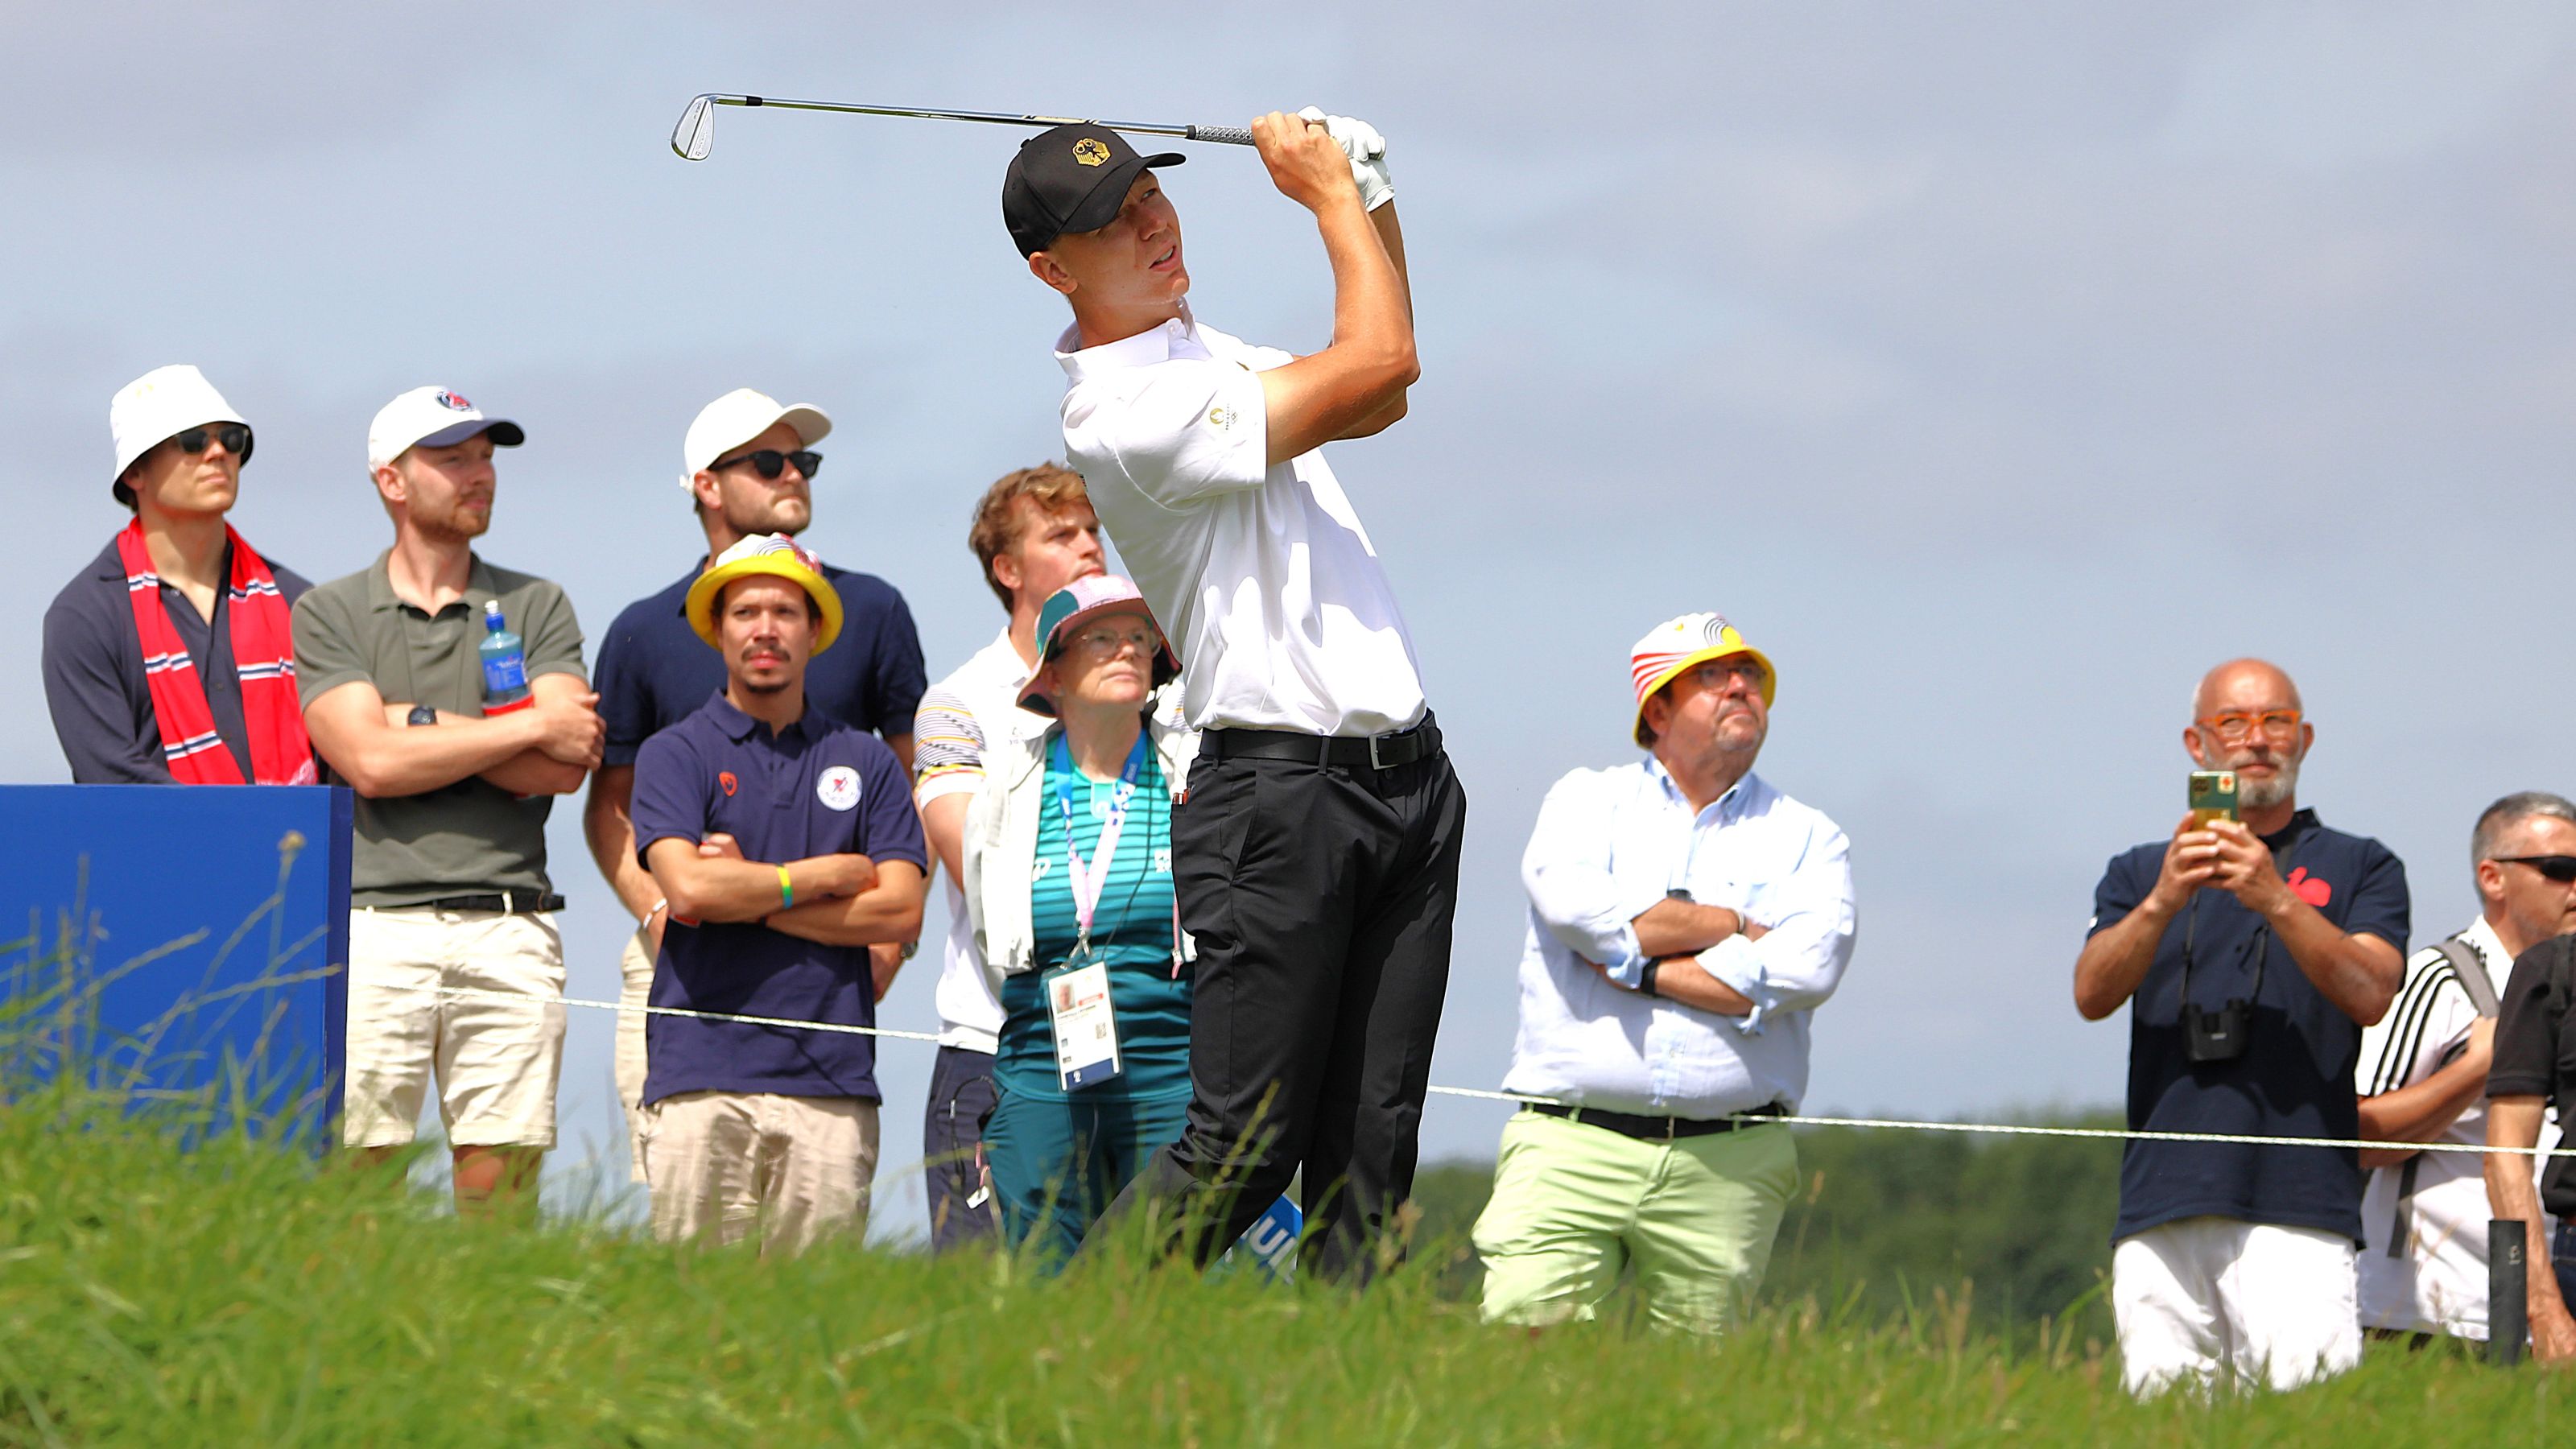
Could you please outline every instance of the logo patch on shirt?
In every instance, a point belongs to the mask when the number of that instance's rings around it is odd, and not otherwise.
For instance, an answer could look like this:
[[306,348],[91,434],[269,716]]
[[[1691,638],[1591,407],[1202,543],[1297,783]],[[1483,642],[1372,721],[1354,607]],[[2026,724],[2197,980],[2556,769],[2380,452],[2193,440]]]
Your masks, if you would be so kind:
[[1235,409],[1222,405],[1212,409],[1208,416],[1208,421],[1220,431],[1230,431],[1237,421],[1238,415]]
[[860,779],[855,769],[847,766],[836,766],[826,769],[820,776],[817,787],[818,798],[827,807],[836,811],[849,811],[858,804],[860,796]]
[[738,779],[732,771],[720,771],[717,778],[720,788],[725,796],[731,797],[736,793],[738,786]]
[[2305,902],[2318,909],[2326,908],[2332,897],[2332,888],[2330,883],[2318,877],[2309,876],[2304,866],[2295,868],[2284,883]]
[[1086,167],[1097,167],[1108,162],[1111,154],[1105,143],[1095,137],[1086,137],[1077,141],[1072,149],[1072,154],[1077,163]]

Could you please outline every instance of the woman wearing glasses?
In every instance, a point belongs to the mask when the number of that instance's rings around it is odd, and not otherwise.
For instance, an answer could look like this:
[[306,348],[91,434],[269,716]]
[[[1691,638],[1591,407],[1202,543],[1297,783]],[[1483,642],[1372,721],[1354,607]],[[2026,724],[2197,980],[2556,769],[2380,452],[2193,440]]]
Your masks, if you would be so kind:
[[290,610],[309,582],[252,549],[227,523],[253,443],[252,430],[194,366],[176,365],[155,369],[120,389],[109,406],[116,462],[111,494],[134,515],[105,550],[60,591],[44,618],[43,667],[48,706],[76,783],[310,784],[317,772],[296,695]]
[[1055,720],[989,746],[987,785],[969,814],[964,845],[966,891],[980,944],[1006,1015],[995,1060],[998,1103],[982,1138],[1008,1240],[1058,1264],[1150,1156],[1180,1135],[1189,1098],[1190,941],[1177,930],[1171,873],[1170,808],[1195,748],[1195,736],[1155,709],[1156,690],[1178,673],[1178,662],[1131,582],[1105,574],[1079,580],[1049,598],[1038,617],[1039,665],[1020,703]]

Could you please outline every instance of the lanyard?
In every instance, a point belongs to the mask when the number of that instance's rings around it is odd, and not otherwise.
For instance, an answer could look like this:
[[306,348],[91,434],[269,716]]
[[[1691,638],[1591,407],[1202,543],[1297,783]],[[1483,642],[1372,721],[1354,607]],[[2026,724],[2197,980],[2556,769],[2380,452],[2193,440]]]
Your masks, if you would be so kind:
[[1097,906],[1111,871],[1148,742],[1142,731],[1126,762],[1098,838],[1091,864],[1087,865],[1075,843],[1075,816],[1069,779],[1076,773],[1065,736],[1059,731],[1052,745],[1051,763],[1056,773],[1056,795],[1064,825],[1070,890],[1077,920],[1076,957],[1088,955],[1090,933]]

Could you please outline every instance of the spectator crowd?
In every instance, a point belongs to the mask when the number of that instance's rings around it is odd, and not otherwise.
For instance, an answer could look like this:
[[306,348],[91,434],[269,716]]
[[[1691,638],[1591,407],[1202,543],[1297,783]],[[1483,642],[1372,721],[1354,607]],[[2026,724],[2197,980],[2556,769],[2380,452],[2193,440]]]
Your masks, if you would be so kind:
[[[831,416],[744,387],[708,402],[682,433],[678,476],[696,529],[672,539],[672,581],[619,610],[593,650],[563,589],[479,554],[521,426],[434,385],[395,396],[368,427],[366,469],[392,538],[364,568],[314,584],[230,528],[256,433],[194,366],[155,368],[111,398],[112,498],[130,517],[46,614],[43,684],[76,783],[346,785],[355,798],[342,1141],[367,1158],[396,1153],[435,1100],[462,1209],[528,1204],[555,1133],[566,965],[544,832],[555,799],[580,792],[592,861],[629,915],[615,1061],[634,1167],[662,1237],[787,1254],[865,1229],[880,1140],[876,1005],[915,952],[934,875],[944,883],[938,1054],[922,1115],[934,1250],[999,1242],[1055,1266],[1125,1222],[1203,1264],[1294,1185],[1313,1271],[1360,1281],[1393,1261],[1442,997],[1466,809],[1380,562],[1321,450],[1400,420],[1416,363],[1383,136],[1313,111],[1254,124],[1275,183],[1314,218],[1335,272],[1334,344],[1303,359],[1239,341],[1189,312],[1176,211],[1155,178],[1180,162],[1081,124],[1033,135],[1006,172],[1004,218],[1033,276],[1067,299],[1065,457],[1001,475],[967,511],[965,542],[1006,621],[933,685],[904,597],[805,548]],[[2297,789],[2317,728],[2282,668],[2240,658],[2201,679],[2180,736],[2191,766],[2227,793],[2108,863],[2072,979],[2084,1019],[2128,1013],[2130,1127],[2237,1140],[2131,1139],[2123,1158],[2111,1291],[2128,1385],[2299,1384],[2357,1363],[2365,1336],[2485,1338],[2489,1216],[2528,1223],[2531,1337],[2543,1358],[2576,1357],[2576,1175],[2531,1168],[2576,1096],[2576,804],[2543,791],[2506,795],[2470,824],[2474,917],[2413,955],[2407,871],[2378,841],[2325,824]],[[1715,612],[1658,623],[1629,648],[1633,753],[1552,785],[1521,857],[1527,916],[1505,1126],[1491,1201],[1474,1227],[1488,1319],[1536,1326],[1592,1316],[1626,1277],[1659,1327],[1722,1334],[1757,1289],[1799,1176],[1788,1124],[1806,1095],[1812,1027],[1851,963],[1857,921],[1849,843],[1836,823],[1756,771],[1781,681],[1771,659]],[[1106,573],[1104,519],[1135,579]]]

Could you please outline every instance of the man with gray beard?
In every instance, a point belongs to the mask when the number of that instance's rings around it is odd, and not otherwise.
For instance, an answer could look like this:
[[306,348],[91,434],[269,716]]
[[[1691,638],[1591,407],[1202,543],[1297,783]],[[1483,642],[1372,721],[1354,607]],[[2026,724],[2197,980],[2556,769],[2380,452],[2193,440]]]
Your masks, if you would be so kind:
[[[2410,906],[2402,863],[2379,842],[2330,829],[2296,803],[2297,773],[2315,737],[2291,678],[2264,660],[2235,659],[2202,679],[2183,740],[2198,768],[2236,774],[2238,817],[2199,824],[2187,813],[2168,838],[2115,856],[2097,890],[2095,918],[2073,974],[2077,1009],[2094,1021],[2131,1002],[2128,1122],[2133,1131],[2353,1140],[2360,1131],[2354,1081],[2363,1029],[2384,1016],[2401,980]],[[2112,1294],[2127,1387],[2143,1397],[2183,1381],[2204,1388],[2221,1379],[2285,1389],[2352,1367],[2360,1358],[2356,1273],[2362,1179],[2352,1148],[2132,1139],[2124,1151]]]

